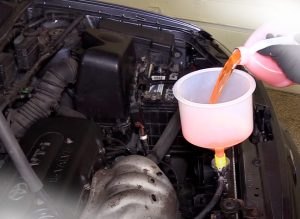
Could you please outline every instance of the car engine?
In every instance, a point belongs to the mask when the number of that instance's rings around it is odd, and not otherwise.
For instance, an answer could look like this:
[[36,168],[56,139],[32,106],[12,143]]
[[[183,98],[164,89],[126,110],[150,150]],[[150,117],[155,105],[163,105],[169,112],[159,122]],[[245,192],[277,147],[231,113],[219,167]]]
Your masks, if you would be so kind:
[[[30,6],[21,13],[6,37],[5,42],[1,39],[0,68],[0,98],[1,108],[30,165],[42,182],[44,189],[61,218],[193,218],[210,203],[218,186],[218,174],[210,163],[214,155],[212,151],[194,146],[187,142],[181,134],[177,102],[172,93],[172,87],[179,78],[195,70],[209,67],[222,66],[227,56],[205,31],[199,32],[197,38],[187,31],[161,25],[161,28],[142,22],[138,25],[134,19],[118,18],[103,12],[87,14],[81,11],[44,7],[38,4]],[[47,204],[30,192],[29,186],[18,173],[5,148],[1,146],[0,151],[1,204],[0,218],[59,218]],[[243,185],[236,175],[239,168],[235,149],[228,149],[227,156],[232,160],[226,174],[221,200],[206,216],[210,218],[235,218],[244,205],[243,201],[237,198]]]

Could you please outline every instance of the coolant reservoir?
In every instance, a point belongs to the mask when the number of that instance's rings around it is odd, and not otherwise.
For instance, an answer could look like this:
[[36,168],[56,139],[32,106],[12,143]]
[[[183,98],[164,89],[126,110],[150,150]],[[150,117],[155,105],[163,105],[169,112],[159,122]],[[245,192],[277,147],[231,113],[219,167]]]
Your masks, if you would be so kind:
[[253,129],[253,116],[252,95],[256,86],[255,80],[248,74],[240,70],[234,70],[225,87],[224,88],[217,104],[209,104],[208,102],[216,81],[222,68],[210,68],[193,72],[184,76],[175,83],[173,90],[174,95],[178,101],[181,120],[182,132],[186,140],[197,146],[215,150],[221,157],[224,149],[240,143],[249,137]]

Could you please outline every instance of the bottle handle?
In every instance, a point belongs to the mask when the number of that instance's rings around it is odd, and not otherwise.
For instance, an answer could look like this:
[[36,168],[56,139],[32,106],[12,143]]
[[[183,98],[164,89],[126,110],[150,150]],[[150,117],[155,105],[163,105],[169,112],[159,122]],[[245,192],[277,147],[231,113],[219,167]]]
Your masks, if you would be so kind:
[[258,51],[267,47],[275,45],[298,45],[298,43],[295,39],[294,35],[285,35],[287,36],[277,37],[271,38],[262,40],[256,43],[249,48],[249,53],[252,55]]
[[257,52],[257,51],[261,50],[270,46],[277,45],[299,45],[299,44],[295,39],[294,35],[286,35],[286,36],[270,38],[268,39],[261,40],[256,43],[249,48],[244,47],[240,47],[236,48],[239,49],[241,53],[241,56],[240,65],[245,65],[250,56],[251,56]]

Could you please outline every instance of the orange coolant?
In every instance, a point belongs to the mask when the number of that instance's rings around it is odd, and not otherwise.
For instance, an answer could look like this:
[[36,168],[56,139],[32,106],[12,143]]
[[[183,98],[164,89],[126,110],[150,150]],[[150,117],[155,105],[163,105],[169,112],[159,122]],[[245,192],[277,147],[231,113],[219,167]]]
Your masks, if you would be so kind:
[[[241,59],[241,55],[240,50],[236,49],[229,58],[225,64],[219,75],[214,87],[213,91],[210,97],[209,103],[211,104],[215,104],[219,101],[218,100],[222,93],[223,89],[232,73],[234,69],[239,63]],[[215,149],[215,158],[216,166],[226,166],[226,156],[224,150],[226,149],[222,148],[217,148],[219,149]]]
[[213,91],[210,97],[209,103],[212,104],[214,104],[218,102],[218,100],[222,93],[222,91],[225,85],[232,73],[234,69],[239,63],[241,59],[241,55],[240,50],[236,49],[232,54],[225,64],[219,75],[214,87]]

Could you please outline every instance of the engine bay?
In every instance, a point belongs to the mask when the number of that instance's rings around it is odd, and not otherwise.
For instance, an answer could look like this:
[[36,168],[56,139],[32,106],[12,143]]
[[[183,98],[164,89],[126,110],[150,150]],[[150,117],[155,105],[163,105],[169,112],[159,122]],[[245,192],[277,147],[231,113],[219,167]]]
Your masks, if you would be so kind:
[[[64,218],[193,218],[208,205],[214,195],[218,185],[218,174],[211,165],[214,153],[209,150],[193,146],[185,140],[181,134],[177,102],[172,93],[172,87],[179,78],[198,69],[221,66],[228,56],[217,46],[206,32],[200,33],[196,39],[193,34],[175,28],[163,29],[118,19],[104,13],[100,16],[75,11],[30,6],[26,9],[14,25],[0,55],[0,97],[1,107],[13,133],[17,137],[30,165],[43,183],[45,190],[58,208]],[[0,176],[2,184],[0,190],[2,195],[1,218],[6,218],[14,213],[21,218],[56,218],[44,204],[37,201],[28,186],[18,174],[4,148],[0,148]],[[212,218],[237,218],[245,204],[239,199],[242,195],[243,177],[237,177],[237,172],[243,173],[238,160],[238,150],[231,148],[226,152],[231,161],[226,176],[222,197],[207,217]]]

